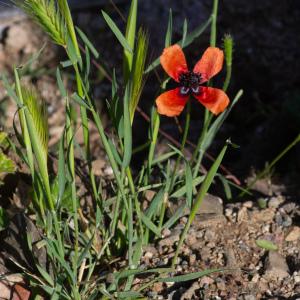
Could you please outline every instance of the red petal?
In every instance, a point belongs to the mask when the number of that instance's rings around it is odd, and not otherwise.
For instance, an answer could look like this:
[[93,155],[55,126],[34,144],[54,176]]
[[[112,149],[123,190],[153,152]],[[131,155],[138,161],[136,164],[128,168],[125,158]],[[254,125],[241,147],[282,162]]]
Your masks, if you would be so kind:
[[225,92],[219,89],[207,87],[201,87],[200,89],[200,93],[198,94],[193,94],[196,99],[210,111],[214,114],[216,115],[224,111],[230,102],[228,97]]
[[159,96],[156,100],[157,109],[159,114],[165,115],[170,117],[177,116],[182,112],[184,108],[189,96],[188,95],[182,96],[180,93],[180,88],[178,88],[165,92]]
[[224,56],[223,51],[218,48],[214,47],[209,47],[204,53],[202,57],[196,64],[193,71],[196,73],[200,73],[202,77],[202,79],[201,83],[208,81],[209,79],[219,73],[222,68],[223,64]]
[[178,83],[180,74],[188,71],[187,65],[186,61],[185,56],[180,46],[176,44],[167,48],[165,48],[161,56],[160,57],[160,61],[162,66],[168,75],[176,81],[177,81]]

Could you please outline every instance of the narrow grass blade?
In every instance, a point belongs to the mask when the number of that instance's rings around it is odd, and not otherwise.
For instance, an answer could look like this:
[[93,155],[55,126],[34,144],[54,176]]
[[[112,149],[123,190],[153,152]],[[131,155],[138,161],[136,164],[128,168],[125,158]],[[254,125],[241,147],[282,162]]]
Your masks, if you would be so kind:
[[143,222],[148,229],[152,231],[155,235],[159,237],[161,236],[161,232],[159,228],[148,218],[145,214],[141,213],[141,217]]
[[124,129],[124,150],[122,166],[125,168],[130,164],[132,153],[132,131],[130,118],[129,105],[129,98],[131,94],[131,86],[127,85],[125,92],[123,107],[123,119],[124,123],[123,127]]
[[165,38],[165,47],[167,47],[171,45],[172,44],[172,40],[173,24],[173,20],[172,11],[170,8],[169,13],[168,25],[167,30]]
[[80,37],[84,43],[93,54],[96,59],[99,57],[99,53],[96,49],[92,43],[88,38],[86,35],[80,28],[76,27],[76,29]]
[[158,279],[159,282],[183,282],[197,279],[214,273],[223,272],[227,270],[228,269],[223,269],[219,268],[221,269],[210,269],[198,272],[181,275],[173,277],[161,278]]
[[[137,14],[138,0],[132,0],[128,17],[125,37],[127,42],[131,49],[134,50],[136,31]],[[126,83],[127,81],[130,73],[132,69],[133,61],[133,51],[131,52],[124,48],[124,61],[123,59],[124,77]]]
[[187,161],[186,163],[185,171],[186,181],[186,201],[189,207],[193,206],[192,205],[193,187],[193,177],[191,168],[189,163]]
[[102,13],[103,17],[110,28],[115,35],[118,40],[121,44],[123,48],[127,50],[129,53],[133,53],[133,49],[130,46],[126,39],[117,26],[114,21],[110,18],[108,14],[106,14],[103,10]]
[[[170,197],[175,198],[183,197],[186,193],[186,186],[183,186],[172,194],[171,193]],[[199,185],[201,183],[202,183],[205,178],[205,176],[200,176],[194,179],[193,180],[193,189]]]
[[163,200],[164,195],[165,191],[165,187],[162,187],[157,193],[152,200],[149,207],[147,209],[145,214],[150,220],[156,212],[157,212],[160,207]]
[[176,223],[178,219],[182,217],[186,208],[186,204],[184,204],[180,206],[172,216],[172,217],[168,219],[168,221],[163,225],[164,226],[162,227],[167,229],[171,227]]

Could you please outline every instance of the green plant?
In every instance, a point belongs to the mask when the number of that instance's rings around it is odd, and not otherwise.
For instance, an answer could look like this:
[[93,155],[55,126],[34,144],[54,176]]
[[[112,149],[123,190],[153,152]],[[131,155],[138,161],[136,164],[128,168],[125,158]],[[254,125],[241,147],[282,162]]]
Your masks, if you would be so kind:
[[[192,89],[196,99],[201,98],[205,106],[203,129],[192,158],[188,160],[184,154],[190,123],[190,103],[187,104],[187,115],[181,143],[179,149],[169,144],[170,151],[158,156],[156,150],[159,133],[161,111],[153,104],[149,129],[149,141],[138,149],[133,149],[132,136],[132,125],[146,81],[145,75],[157,67],[162,56],[146,66],[148,47],[148,36],[145,30],[137,27],[138,1],[132,0],[124,35],[106,12],[102,11],[102,16],[123,48],[123,78],[116,78],[116,72],[105,67],[111,79],[111,99],[106,100],[112,128],[109,138],[91,92],[90,72],[91,56],[98,60],[99,54],[82,30],[74,27],[67,1],[27,0],[23,2],[14,1],[38,23],[54,42],[64,48],[68,59],[58,66],[56,72],[57,84],[65,104],[65,127],[56,152],[58,173],[50,173],[48,166],[48,134],[47,115],[43,101],[33,87],[27,86],[22,82],[22,71],[18,68],[14,68],[14,83],[10,84],[8,79],[3,75],[3,81],[9,95],[17,104],[21,130],[16,129],[20,142],[13,147],[30,170],[33,188],[33,201],[30,209],[36,213],[38,225],[44,234],[40,247],[45,247],[50,266],[47,270],[36,263],[37,274],[33,274],[21,266],[37,293],[45,294],[52,299],[134,299],[143,297],[143,291],[156,281],[171,282],[191,280],[220,270],[208,270],[180,276],[169,276],[175,269],[183,242],[204,197],[213,182],[227,149],[227,142],[206,174],[201,174],[200,167],[204,154],[211,145],[218,131],[233,107],[242,95],[242,91],[238,92],[228,108],[229,100],[226,95],[226,105],[218,106],[206,105],[208,100],[215,103],[220,95],[225,95],[224,91],[213,88],[210,80],[208,88],[181,81],[184,88]],[[161,237],[162,230],[170,228],[178,221],[188,206],[191,212],[177,247],[171,268],[141,269],[142,247]],[[223,61],[223,51],[216,48],[216,25],[218,1],[214,0],[212,16],[204,23],[189,34],[186,19],[183,25],[183,36],[174,48],[172,41],[172,10],[170,12],[165,41],[166,49],[180,49],[190,45],[211,24],[210,52],[217,55],[218,66],[214,69],[201,63],[197,70],[202,72],[203,68],[213,76],[221,69]],[[81,158],[87,167],[89,189],[95,210],[86,225],[82,226],[84,218],[79,202],[75,155],[77,125],[72,117],[72,108],[76,104],[80,109],[80,126],[84,139]],[[93,172],[89,125],[93,121],[113,172],[113,178],[110,183],[112,190],[104,194],[102,185]],[[224,47],[227,75],[222,89],[227,90],[231,75],[233,42],[231,36],[224,36]],[[117,255],[127,262],[123,268],[113,273],[109,281],[103,276],[96,276],[101,271],[108,272],[107,262]],[[165,218],[168,202],[185,195],[187,200],[170,219]],[[141,149],[148,149],[147,161],[133,170],[131,162],[132,154]],[[63,73],[66,68],[74,75],[76,86],[71,94],[63,84]],[[155,195],[144,212],[140,205],[146,190],[155,190]],[[150,276],[148,282],[134,287],[134,278],[142,274]],[[209,99],[199,95],[200,91],[214,92],[210,94]],[[161,90],[165,90],[168,77],[161,83]],[[32,247],[31,237],[28,233],[28,246]],[[175,156],[176,161],[173,169],[170,162]],[[180,162],[184,162],[184,170],[179,170]],[[80,51],[78,40],[82,43],[84,51]],[[196,75],[199,80],[205,73]],[[214,64],[214,55],[210,62]],[[219,115],[215,117],[210,111]]]

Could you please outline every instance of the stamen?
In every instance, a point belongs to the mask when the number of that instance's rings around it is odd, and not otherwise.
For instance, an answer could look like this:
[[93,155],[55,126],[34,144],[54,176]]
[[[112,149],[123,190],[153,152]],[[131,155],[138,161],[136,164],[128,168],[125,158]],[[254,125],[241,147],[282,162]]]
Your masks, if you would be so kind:
[[191,88],[185,87],[184,86],[180,88],[180,93],[183,95],[187,95],[189,93],[190,89]]
[[180,74],[179,78],[179,82],[182,87],[185,87],[181,91],[182,94],[186,94],[192,90],[194,93],[198,93],[201,80],[201,74],[192,72],[193,71],[188,71],[190,72],[187,72]]

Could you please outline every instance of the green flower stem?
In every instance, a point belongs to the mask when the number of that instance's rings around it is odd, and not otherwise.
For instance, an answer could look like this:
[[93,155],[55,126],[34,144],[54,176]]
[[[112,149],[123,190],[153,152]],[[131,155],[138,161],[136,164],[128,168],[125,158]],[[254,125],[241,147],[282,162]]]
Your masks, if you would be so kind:
[[[181,154],[184,150],[185,144],[186,144],[187,136],[189,131],[190,123],[190,107],[191,109],[190,101],[188,101],[187,104],[187,112],[186,117],[185,126],[184,130],[181,144],[180,149]],[[182,157],[180,156],[182,155],[178,155],[172,175],[169,190],[169,192],[171,192],[173,188],[175,178],[180,161]]]
[[[155,146],[156,148],[158,134],[160,125],[160,117],[155,108],[153,119],[154,117],[154,123],[153,127],[152,136],[151,142],[148,155],[148,169],[147,167],[148,175],[148,179],[149,179],[151,174],[152,164],[154,156]],[[146,184],[147,186],[147,183]]]
[[231,79],[232,69],[232,65],[230,64],[226,64],[226,75],[225,80],[223,86],[223,91],[226,92],[226,90],[227,90]]
[[210,45],[211,47],[215,47],[216,45],[216,40],[217,26],[216,21],[217,23],[218,6],[218,0],[214,0],[213,3],[213,7],[211,17],[211,24],[210,41]]
[[222,161],[228,146],[228,144],[226,143],[207,174],[196,197],[196,199],[186,224],[180,238],[175,254],[173,258],[171,267],[174,268],[177,263],[177,259],[184,241],[190,227],[193,221],[208,190],[213,180]]
[[[196,178],[197,174],[198,174],[199,170],[204,154],[204,149],[202,149],[203,143],[207,134],[208,129],[212,118],[212,114],[210,112],[203,126],[203,128],[199,139],[197,144],[196,148],[193,153],[192,160],[190,161],[194,162],[197,157],[197,161],[196,164],[194,168],[193,178]],[[208,112],[208,110],[206,110],[205,113]]]

